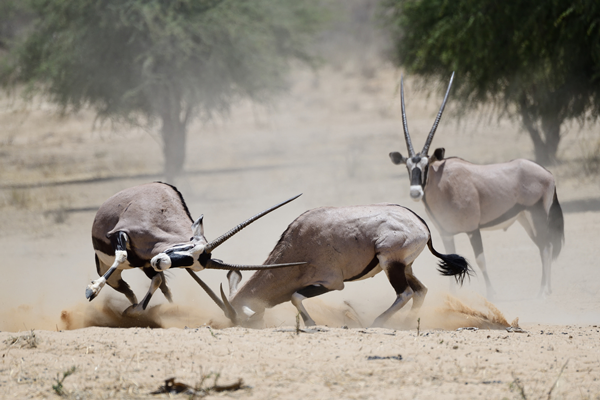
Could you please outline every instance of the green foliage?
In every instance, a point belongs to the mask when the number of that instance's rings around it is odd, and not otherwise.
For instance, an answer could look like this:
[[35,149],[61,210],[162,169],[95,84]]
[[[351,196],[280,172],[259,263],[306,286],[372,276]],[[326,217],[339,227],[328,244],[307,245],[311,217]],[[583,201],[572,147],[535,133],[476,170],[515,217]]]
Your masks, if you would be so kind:
[[[501,1],[489,0],[383,0],[384,23],[394,39],[393,59],[411,72],[425,76],[447,79],[451,71],[456,71],[454,94],[465,106],[475,106],[482,102],[492,101],[508,112],[515,110],[532,136],[538,157],[538,145],[548,152],[557,151],[558,139],[550,136],[559,135],[560,125],[566,119],[578,118],[582,123],[586,116],[596,119],[600,113],[600,3],[593,0]],[[539,143],[535,143],[534,130],[542,130],[546,136]]]
[[89,104],[97,108],[102,116],[131,116],[135,111],[152,118],[164,104],[166,96],[173,96],[205,111],[225,109],[236,96],[248,96],[262,101],[266,95],[284,88],[286,67],[290,57],[309,59],[304,47],[309,33],[316,27],[317,19],[310,2],[263,0],[180,0],[176,1],[156,0],[32,0],[33,7],[40,17],[34,32],[28,39],[20,55],[18,79],[36,86],[40,82],[56,103],[77,108]]
[[183,164],[186,129],[190,118],[220,112],[226,112],[233,101],[243,97],[263,102],[287,87],[286,77],[291,60],[313,61],[306,46],[321,23],[319,0],[102,0],[28,0],[37,17],[34,27],[22,45],[15,50],[14,62],[8,72],[0,73],[0,84],[25,83],[29,93],[42,92],[66,111],[90,106],[97,110],[99,117],[144,124],[161,120],[167,173],[171,175],[180,171]]

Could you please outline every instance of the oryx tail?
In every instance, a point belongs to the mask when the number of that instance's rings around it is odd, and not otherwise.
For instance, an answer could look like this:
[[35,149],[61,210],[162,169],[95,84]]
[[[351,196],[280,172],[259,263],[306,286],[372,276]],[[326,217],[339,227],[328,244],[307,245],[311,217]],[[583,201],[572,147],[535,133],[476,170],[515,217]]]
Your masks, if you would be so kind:
[[553,201],[548,214],[548,225],[550,237],[550,241],[553,247],[552,255],[553,259],[557,258],[561,251],[564,240],[564,219],[561,207],[558,200],[555,188],[554,192]]
[[464,257],[456,254],[441,254],[434,249],[431,238],[430,238],[427,244],[432,254],[441,260],[438,265],[438,272],[445,276],[454,276],[457,282],[462,285],[466,276],[471,276],[472,270]]

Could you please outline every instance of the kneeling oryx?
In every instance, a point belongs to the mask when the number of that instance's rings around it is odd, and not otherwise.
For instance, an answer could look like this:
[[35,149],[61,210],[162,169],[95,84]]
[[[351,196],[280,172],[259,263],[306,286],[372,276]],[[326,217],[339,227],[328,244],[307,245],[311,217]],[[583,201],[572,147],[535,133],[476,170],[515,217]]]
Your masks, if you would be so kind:
[[[100,278],[87,285],[86,296],[90,301],[94,299],[106,283],[126,296],[132,305],[123,312],[124,316],[135,316],[145,310],[154,292],[159,287],[168,301],[172,302],[171,294],[162,271],[172,267],[186,268],[189,273],[221,308],[226,311],[222,302],[193,271],[200,271],[204,269],[249,270],[276,268],[298,265],[303,263],[252,266],[228,264],[218,260],[211,259],[211,252],[217,247],[252,222],[300,196],[299,195],[270,208],[249,219],[210,243],[205,238],[203,232],[203,215],[194,222],[180,192],[173,186],[158,182],[127,188],[112,196],[99,209],[92,225],[92,240],[95,253],[96,268]],[[122,269],[140,268],[151,280],[150,288],[140,304],[130,287],[121,277]]]
[[494,293],[487,271],[480,230],[485,229],[505,229],[518,220],[538,248],[542,261],[542,278],[539,296],[550,294],[551,261],[559,255],[564,239],[564,221],[562,211],[556,195],[556,184],[551,173],[536,163],[523,159],[517,159],[506,163],[486,165],[476,165],[459,158],[444,158],[445,150],[438,147],[430,157],[428,151],[444,109],[453,80],[453,73],[444,99],[421,153],[415,153],[409,133],[405,111],[403,81],[401,81],[401,103],[404,134],[409,156],[404,158],[399,152],[391,152],[389,156],[394,164],[405,164],[410,178],[410,196],[416,201],[422,200],[429,216],[440,233],[447,252],[455,252],[454,234],[467,233],[475,254],[476,260],[485,280],[488,297],[493,297]]
[[242,276],[237,272],[229,272],[230,299],[226,298],[221,287],[221,295],[228,310],[225,314],[236,324],[252,325],[261,322],[265,309],[290,300],[297,309],[308,327],[315,324],[302,304],[304,299],[320,295],[333,290],[343,290],[345,282],[356,281],[372,277],[383,270],[386,274],[397,295],[392,305],[374,321],[373,326],[381,326],[412,298],[413,302],[411,312],[416,313],[423,302],[427,289],[413,274],[413,262],[427,245],[432,254],[441,260],[438,269],[443,275],[454,276],[460,284],[469,273],[470,268],[464,258],[455,254],[445,255],[439,253],[433,248],[429,228],[423,220],[409,209],[394,204],[374,204],[376,205],[318,208],[305,212],[289,225],[264,263],[288,263],[294,260],[305,260],[307,264],[288,268],[256,271],[238,291],[237,285]]

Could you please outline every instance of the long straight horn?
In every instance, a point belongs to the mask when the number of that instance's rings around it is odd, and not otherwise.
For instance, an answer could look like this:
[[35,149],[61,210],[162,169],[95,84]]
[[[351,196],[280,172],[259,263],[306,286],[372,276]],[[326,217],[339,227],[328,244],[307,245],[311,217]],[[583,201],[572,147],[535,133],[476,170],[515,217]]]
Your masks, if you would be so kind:
[[296,266],[307,264],[306,262],[289,263],[279,264],[257,265],[242,265],[232,264],[226,263],[220,260],[209,259],[206,264],[205,269],[235,270],[241,271],[254,270],[260,270],[280,268]]
[[252,217],[238,225],[229,231],[205,246],[205,252],[210,253],[217,247],[237,233],[250,224],[258,219],[282,206],[294,200],[303,194],[299,194],[264,211]]
[[407,124],[407,120],[405,110],[404,94],[403,83],[403,77],[401,74],[401,107],[403,126],[404,133],[407,147],[409,154],[409,158],[415,155],[410,136]]
[[446,103],[453,80],[454,76],[454,72],[453,71],[446,93],[444,99],[437,116],[435,120],[434,124],[426,140],[425,144],[421,153],[424,155],[427,155],[429,148],[438,125],[445,107]]

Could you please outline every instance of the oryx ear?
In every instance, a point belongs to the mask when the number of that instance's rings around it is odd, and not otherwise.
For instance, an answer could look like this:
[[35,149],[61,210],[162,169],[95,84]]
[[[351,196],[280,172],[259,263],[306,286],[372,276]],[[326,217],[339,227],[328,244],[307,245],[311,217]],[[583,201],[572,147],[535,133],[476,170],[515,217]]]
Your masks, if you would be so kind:
[[390,158],[393,163],[397,165],[400,164],[405,164],[407,159],[402,156],[399,152],[390,152],[389,155]]
[[432,158],[431,156],[431,161],[440,161],[444,159],[445,153],[445,148],[437,148],[434,152]]
[[193,234],[192,240],[198,240],[199,238],[204,236],[203,221],[203,215],[202,215],[192,224],[192,228]]

